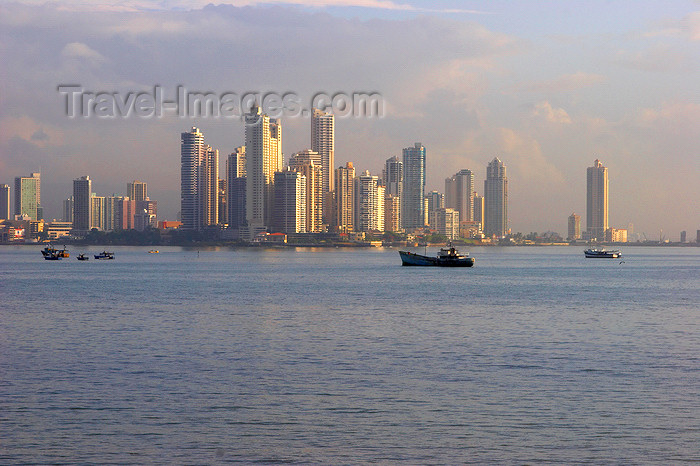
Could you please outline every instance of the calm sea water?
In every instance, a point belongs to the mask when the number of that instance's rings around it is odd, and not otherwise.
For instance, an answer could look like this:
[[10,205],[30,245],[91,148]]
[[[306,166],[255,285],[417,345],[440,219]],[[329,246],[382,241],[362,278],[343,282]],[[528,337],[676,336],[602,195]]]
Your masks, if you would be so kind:
[[99,250],[73,247],[71,259],[56,262],[42,261],[38,247],[0,247],[0,463],[203,464],[236,462],[342,464],[371,463],[447,464],[464,463],[535,464],[679,464],[700,461],[700,248],[624,248],[625,260],[585,260],[581,248],[473,248],[476,266],[470,269],[403,268],[394,249],[260,250],[162,248],[160,254],[146,254],[146,248],[114,248],[117,260],[77,262],[76,253]]

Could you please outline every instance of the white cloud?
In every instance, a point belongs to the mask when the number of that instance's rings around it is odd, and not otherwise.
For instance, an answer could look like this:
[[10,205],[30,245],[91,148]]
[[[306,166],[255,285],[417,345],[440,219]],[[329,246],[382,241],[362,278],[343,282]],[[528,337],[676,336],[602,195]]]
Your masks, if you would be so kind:
[[535,105],[532,114],[535,117],[544,119],[548,122],[558,124],[571,124],[572,120],[566,111],[562,108],[555,108],[547,101],[541,101]]

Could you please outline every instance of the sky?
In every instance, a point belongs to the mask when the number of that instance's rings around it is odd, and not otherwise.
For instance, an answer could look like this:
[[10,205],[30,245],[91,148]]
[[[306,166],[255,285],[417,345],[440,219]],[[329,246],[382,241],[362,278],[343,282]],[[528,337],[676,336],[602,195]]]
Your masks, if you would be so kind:
[[[427,149],[427,190],[444,191],[444,179],[466,167],[475,173],[476,192],[482,192],[487,163],[497,156],[506,164],[509,181],[509,227],[522,233],[552,231],[566,235],[567,216],[579,212],[585,227],[586,169],[598,158],[610,169],[610,226],[624,229],[632,222],[636,233],[677,240],[682,229],[692,238],[700,223],[700,1],[488,1],[334,0],[236,1],[226,4],[179,0],[0,2],[0,182],[12,185],[14,177],[41,170],[45,218],[61,218],[61,200],[72,195],[72,179],[90,174],[96,194],[124,193],[129,180],[147,181],[150,197],[159,201],[159,219],[175,219],[179,210],[180,133],[195,125],[204,133],[205,141],[222,153],[220,177],[224,178],[224,155],[244,143],[244,127],[239,119],[206,117],[191,118],[168,114],[162,117],[67,118],[65,97],[57,86],[78,84],[84,91],[117,93],[152,92],[156,84],[171,98],[180,84],[189,91],[295,93],[306,108],[314,93],[377,92],[384,101],[383,117],[336,118],[336,167],[352,161],[357,169],[379,175],[385,160],[420,141]],[[309,117],[282,118],[284,157],[310,146]]]

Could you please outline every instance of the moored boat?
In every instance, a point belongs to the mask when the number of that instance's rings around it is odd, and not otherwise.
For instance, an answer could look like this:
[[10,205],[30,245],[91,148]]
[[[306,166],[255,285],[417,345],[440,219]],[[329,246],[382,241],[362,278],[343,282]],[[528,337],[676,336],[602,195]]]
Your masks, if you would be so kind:
[[110,260],[115,258],[114,253],[105,251],[101,252],[103,253],[93,255],[95,256],[93,257],[98,260]]
[[45,254],[43,256],[45,260],[60,260],[64,257],[63,256],[56,252],[53,252]]
[[593,248],[586,249],[584,252],[586,258],[620,258],[623,254],[618,250],[609,250]]
[[159,252],[159,250],[149,250],[148,253],[151,254],[158,254]]
[[85,261],[89,260],[89,256],[82,254],[82,253],[77,256],[77,260],[81,261]]
[[442,248],[438,251],[435,257],[426,256],[406,251],[399,251],[403,266],[428,266],[451,267],[473,267],[475,260],[467,254],[460,254],[457,249],[450,245],[448,247]]

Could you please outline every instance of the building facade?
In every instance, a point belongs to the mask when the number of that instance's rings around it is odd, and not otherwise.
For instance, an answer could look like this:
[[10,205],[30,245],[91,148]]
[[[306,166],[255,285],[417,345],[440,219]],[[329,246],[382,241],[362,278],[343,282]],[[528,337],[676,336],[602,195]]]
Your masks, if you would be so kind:
[[431,222],[438,234],[445,236],[447,239],[451,240],[458,239],[460,230],[459,212],[451,208],[438,208],[433,212]]
[[274,213],[272,227],[275,231],[289,234],[292,233],[306,233],[306,178],[302,173],[292,170],[285,170],[274,174],[274,191],[275,195],[274,204]]
[[460,216],[460,221],[473,221],[474,176],[473,171],[466,169],[462,169],[450,178],[445,179],[445,206],[453,209],[459,212]]
[[283,166],[282,151],[282,132],[281,123],[262,113],[261,107],[255,107],[245,116],[246,178],[246,217],[249,240],[258,233],[266,230],[271,226],[274,204],[274,173],[282,170]]
[[41,177],[40,173],[32,173],[29,177],[15,177],[14,208],[14,215],[27,216],[32,220],[40,220],[43,215],[41,215]]
[[380,197],[380,191],[385,192],[379,187],[379,177],[371,175],[369,171],[366,171],[355,178],[354,197],[354,229],[359,232],[380,231],[384,231],[383,216],[384,207],[383,196]]
[[334,225],[338,232],[343,233],[349,233],[354,231],[354,186],[355,170],[352,162],[347,162],[345,167],[340,167],[336,169],[334,177],[335,181],[335,206],[333,210],[335,213]]
[[[324,199],[329,199],[328,193],[334,189],[334,167],[335,163],[334,158],[334,115],[330,113],[314,108],[312,112],[311,121],[311,150],[317,153],[320,157],[320,164],[322,168],[322,186]],[[326,213],[323,217],[327,217]],[[326,211],[327,205],[324,209]]]
[[136,180],[127,183],[127,197],[138,202],[148,199],[147,187],[147,183]]
[[577,213],[572,213],[568,218],[568,234],[567,239],[574,240],[581,239],[580,221],[580,217]]
[[6,184],[2,184],[0,187],[0,220],[7,220],[11,219],[10,196],[10,186]]
[[487,166],[487,176],[484,183],[485,201],[485,223],[484,230],[487,236],[505,237],[508,227],[508,180],[506,174],[506,166],[498,158],[494,158]]
[[592,239],[602,240],[608,227],[608,169],[604,167],[600,160],[596,159],[593,166],[587,168],[587,217],[586,219],[588,236]]
[[73,180],[73,227],[77,235],[85,234],[90,230],[92,223],[92,207],[91,202],[92,186],[89,176],[84,176]]
[[295,154],[290,157],[289,165],[292,170],[302,173],[306,179],[306,233],[317,233],[323,231],[324,227],[323,216],[323,205],[324,201],[323,184],[323,172],[319,155],[315,152],[310,150],[306,150]]

